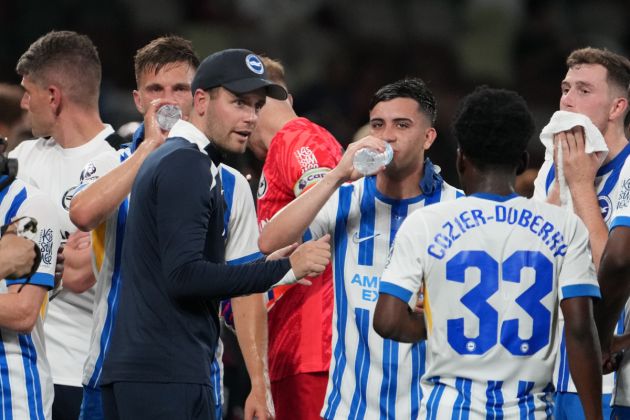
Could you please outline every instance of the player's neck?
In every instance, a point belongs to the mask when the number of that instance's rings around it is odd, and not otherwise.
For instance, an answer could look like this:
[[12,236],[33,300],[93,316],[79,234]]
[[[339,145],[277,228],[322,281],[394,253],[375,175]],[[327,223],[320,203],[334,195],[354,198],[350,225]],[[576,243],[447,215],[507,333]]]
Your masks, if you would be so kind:
[[609,151],[603,163],[604,164],[609,162],[613,159],[627,146],[628,142],[624,132],[623,127],[613,126],[604,134],[605,141]]
[[391,170],[387,170],[378,174],[376,180],[376,189],[382,194],[390,198],[398,200],[411,198],[419,196],[422,192],[420,186],[420,182],[423,172],[423,164],[421,166],[408,173],[399,173]]
[[515,193],[515,179],[516,177],[514,173],[498,172],[486,173],[479,171],[476,174],[463,176],[463,188],[467,196],[468,195],[478,193],[482,193],[505,196]]
[[87,143],[103,130],[105,127],[97,112],[79,112],[70,114],[60,115],[54,131],[53,136],[57,144],[64,148],[72,148],[81,146]]

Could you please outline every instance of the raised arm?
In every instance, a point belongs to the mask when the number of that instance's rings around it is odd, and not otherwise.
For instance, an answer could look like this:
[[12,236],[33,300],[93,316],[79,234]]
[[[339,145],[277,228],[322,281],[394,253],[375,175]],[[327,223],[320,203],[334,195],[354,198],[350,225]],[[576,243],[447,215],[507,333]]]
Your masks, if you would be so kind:
[[602,253],[608,237],[608,229],[603,219],[594,184],[597,171],[601,163],[598,154],[586,154],[584,134],[582,127],[574,127],[572,130],[560,133],[556,136],[562,151],[564,173],[573,203],[574,211],[584,223],[588,229],[593,262],[598,270]]
[[130,192],[138,170],[148,155],[163,143],[167,134],[160,129],[155,118],[155,112],[161,106],[170,102],[162,100],[155,100],[151,105],[144,118],[145,130],[145,138],[135,152],[121,164],[97,179],[73,198],[70,207],[70,220],[81,230],[87,232],[93,230],[106,220],[109,215],[113,213]]
[[261,253],[268,254],[280,248],[300,240],[303,234],[324,205],[337,189],[345,182],[355,180],[363,176],[352,167],[352,160],[355,152],[364,147],[368,147],[384,151],[384,141],[371,136],[367,136],[359,141],[351,144],[336,167],[325,175],[323,179],[307,191],[295,199],[274,216],[263,228],[258,243]]

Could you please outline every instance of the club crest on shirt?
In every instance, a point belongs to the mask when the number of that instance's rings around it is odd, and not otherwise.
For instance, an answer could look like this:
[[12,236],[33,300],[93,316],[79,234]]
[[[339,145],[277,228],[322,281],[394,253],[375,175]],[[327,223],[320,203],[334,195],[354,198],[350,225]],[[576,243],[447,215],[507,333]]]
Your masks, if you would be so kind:
[[71,187],[63,194],[61,202],[62,207],[67,211],[69,211],[70,202],[75,194],[78,187],[78,185],[76,185]]
[[263,171],[261,174],[257,191],[257,198],[259,199],[263,197],[266,193],[268,187],[267,182]]
[[93,178],[92,177],[96,171],[96,167],[95,166],[91,161],[82,171],[80,175],[80,181],[83,182],[88,179]]
[[598,197],[598,201],[602,216],[602,217],[606,223],[609,221],[612,213],[612,203],[609,197],[603,195]]

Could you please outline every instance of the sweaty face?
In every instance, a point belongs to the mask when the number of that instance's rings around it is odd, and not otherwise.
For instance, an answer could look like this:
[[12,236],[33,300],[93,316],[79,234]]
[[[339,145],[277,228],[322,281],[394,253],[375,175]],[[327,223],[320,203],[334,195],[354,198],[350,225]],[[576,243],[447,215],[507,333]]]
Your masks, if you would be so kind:
[[607,69],[601,65],[597,64],[580,64],[570,68],[561,84],[560,110],[580,113],[589,117],[602,133],[606,133],[609,120],[608,116],[613,102],[614,96],[607,81]]
[[418,103],[410,98],[396,98],[391,100],[379,102],[370,112],[370,134],[390,143],[394,152],[393,160],[387,167],[386,172],[392,174],[396,173],[404,174],[419,170],[424,160],[424,151],[430,147],[435,137],[435,130],[431,127],[428,117],[421,112]]
[[135,104],[139,112],[144,115],[153,100],[162,98],[173,102],[179,105],[182,110],[184,118],[188,119],[192,106],[192,102],[191,83],[195,73],[195,69],[185,62],[175,62],[163,66],[157,73],[152,69],[148,69],[141,73],[138,82],[138,89],[133,92]]
[[21,107],[27,111],[26,118],[30,123],[32,127],[32,132],[34,136],[39,137],[52,135],[52,131],[55,120],[54,110],[51,106],[51,97],[50,93],[47,89],[32,81],[28,76],[24,76],[21,83],[24,89],[24,93],[21,102]]
[[261,89],[243,94],[235,94],[222,87],[211,92],[208,102],[205,118],[205,134],[222,150],[233,153],[244,153],[246,149],[249,138],[256,126],[261,108],[264,106],[266,98],[265,91]]

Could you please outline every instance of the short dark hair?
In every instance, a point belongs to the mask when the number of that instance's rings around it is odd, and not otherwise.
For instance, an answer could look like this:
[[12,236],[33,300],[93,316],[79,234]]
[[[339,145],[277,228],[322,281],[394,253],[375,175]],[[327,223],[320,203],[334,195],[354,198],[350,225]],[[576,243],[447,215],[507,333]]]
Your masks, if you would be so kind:
[[415,100],[418,104],[421,112],[429,118],[431,125],[434,125],[437,117],[437,107],[435,98],[433,94],[422,79],[418,78],[405,78],[381,87],[373,96],[369,105],[370,112],[379,102],[388,101],[397,98],[409,98]]
[[19,59],[16,68],[17,73],[22,76],[28,76],[32,81],[40,86],[58,84],[63,90],[65,95],[74,103],[94,107],[98,106],[98,101],[101,78],[101,64],[96,47],[88,37],[72,31],[51,31],[34,42]]
[[199,67],[200,61],[193,49],[191,41],[178,36],[171,35],[157,38],[138,50],[134,57],[134,66],[136,81],[138,84],[141,74],[147,71],[153,71],[157,74],[165,65],[178,62],[183,62],[187,63],[195,70]]
[[608,83],[616,86],[622,90],[625,94],[626,99],[630,99],[630,61],[625,57],[608,50],[589,47],[574,50],[567,58],[566,64],[569,69],[580,64],[597,64],[601,65],[607,69],[607,79]]
[[528,143],[534,132],[534,119],[524,99],[514,91],[490,88],[486,86],[480,86],[461,101],[452,123],[453,134],[462,153],[481,169],[491,166],[516,167],[521,161],[522,155],[526,151]]

